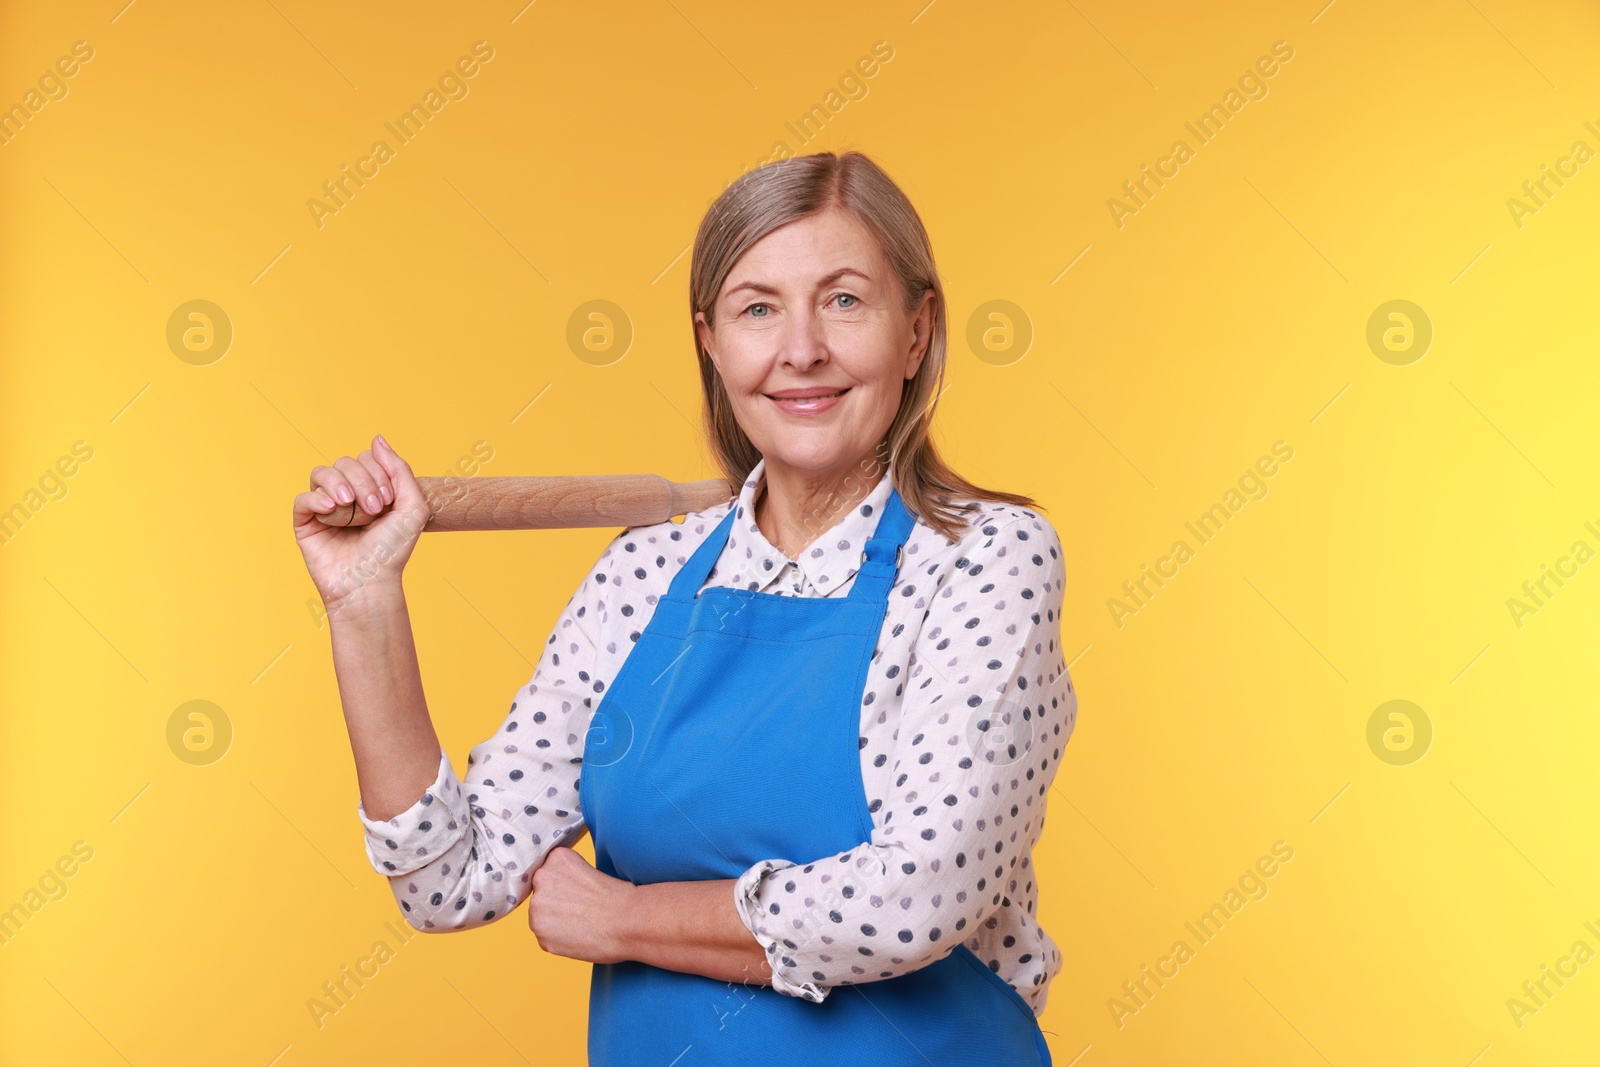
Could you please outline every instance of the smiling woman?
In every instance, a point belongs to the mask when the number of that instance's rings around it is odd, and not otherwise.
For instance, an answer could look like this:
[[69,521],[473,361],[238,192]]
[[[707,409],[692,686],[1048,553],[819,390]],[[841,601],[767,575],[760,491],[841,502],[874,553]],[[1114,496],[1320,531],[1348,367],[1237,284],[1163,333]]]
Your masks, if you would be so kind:
[[[927,235],[911,204],[877,164],[856,152],[789,159],[746,174],[712,204],[694,241],[689,303],[711,449],[738,496],[682,519],[620,530],[578,585],[498,731],[473,748],[458,778],[428,716],[400,576],[427,507],[409,467],[380,436],[370,452],[316,469],[294,508],[298,541],[328,609],[335,666],[357,768],[368,856],[414,928],[442,933],[496,922],[527,900],[529,925],[545,951],[592,963],[588,1034],[591,1065],[671,1063],[693,1045],[697,1063],[743,1064],[773,1057],[809,1064],[1051,1063],[1038,1020],[1063,954],[1035,920],[1039,890],[1031,859],[1078,704],[1060,642],[1066,565],[1059,538],[1029,497],[976,487],[945,465],[929,436],[946,355],[944,300]],[[377,518],[365,527],[329,527],[316,518],[352,501]],[[376,575],[352,590],[338,576],[387,545]],[[570,846],[592,831],[594,865]]]
[[[925,289],[913,315],[905,313],[892,269],[868,229],[842,209],[831,208],[780,228],[743,256],[710,313],[695,312],[701,351],[713,366],[736,425],[764,458],[768,491],[757,503],[783,549],[800,527],[800,517],[826,504],[843,471],[872,451],[891,421],[927,350],[935,293]],[[824,273],[811,278],[793,268],[798,262],[815,263]],[[775,514],[769,503],[775,499],[787,506]]]
[[[707,214],[695,241],[690,297],[710,437],[719,464],[735,484],[765,456],[767,482],[787,489],[779,497],[797,502],[771,520],[778,530],[787,528],[808,499],[828,495],[818,489],[883,440],[906,468],[895,485],[912,511],[952,540],[967,522],[961,502],[982,499],[1029,507],[1035,504],[1028,496],[978,488],[946,466],[929,437],[944,374],[946,355],[945,301],[930,242],[914,207],[884,171],[860,152],[815,154],[766,165],[732,184]],[[793,403],[785,398],[842,393],[832,402]],[[792,451],[809,475],[803,479],[785,457]],[[827,414],[813,423],[789,417]]]

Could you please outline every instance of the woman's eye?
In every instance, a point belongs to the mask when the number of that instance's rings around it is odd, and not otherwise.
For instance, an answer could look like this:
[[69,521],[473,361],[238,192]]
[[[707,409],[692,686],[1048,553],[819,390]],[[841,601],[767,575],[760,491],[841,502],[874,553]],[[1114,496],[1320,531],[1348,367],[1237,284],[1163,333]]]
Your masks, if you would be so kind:
[[[768,308],[771,306],[760,303],[753,304],[746,308],[746,312],[752,312],[757,308]],[[769,317],[765,315],[758,315],[752,314],[752,318]]]
[[[858,302],[858,299],[851,294],[846,293],[842,293],[837,295],[840,301],[848,300]],[[843,309],[847,309],[854,305],[848,305],[840,303],[840,307]]]

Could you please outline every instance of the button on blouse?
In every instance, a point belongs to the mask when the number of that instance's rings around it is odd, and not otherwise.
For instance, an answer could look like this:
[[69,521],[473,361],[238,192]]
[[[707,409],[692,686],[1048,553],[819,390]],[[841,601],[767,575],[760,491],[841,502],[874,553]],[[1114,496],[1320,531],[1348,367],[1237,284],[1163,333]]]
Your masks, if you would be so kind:
[[[763,857],[734,880],[738,916],[767,954],[776,991],[820,1002],[838,985],[870,982],[918,970],[963,942],[1042,1014],[1049,984],[1064,962],[1057,943],[1035,920],[1038,891],[1031,854],[1043,828],[1048,792],[1076,722],[1077,700],[1059,641],[1065,570],[1059,537],[1042,514],[1002,502],[975,501],[968,529],[955,543],[918,520],[907,540],[862,696],[858,739],[864,794],[874,824],[871,839],[839,855]],[[825,531],[791,561],[768,541],[753,519],[764,459],[731,501],[674,521],[623,530],[613,538],[565,606],[528,684],[518,690],[496,734],[471,748],[465,778],[458,778],[443,750],[434,782],[410,808],[389,820],[372,820],[358,802],[368,859],[385,876],[410,925],[432,931],[473,928],[505,916],[528,897],[531,875],[550,849],[579,836],[578,783],[589,720],[678,570],[732,508],[738,511],[726,545],[704,585],[809,597],[846,596],[893,484],[888,473],[846,514],[817,513],[809,521]]]

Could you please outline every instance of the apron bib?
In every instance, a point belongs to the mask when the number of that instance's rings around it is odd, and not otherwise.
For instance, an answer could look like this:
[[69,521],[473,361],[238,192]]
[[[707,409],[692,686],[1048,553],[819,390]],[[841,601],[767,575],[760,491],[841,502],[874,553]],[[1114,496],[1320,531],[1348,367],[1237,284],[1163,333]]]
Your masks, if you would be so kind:
[[[897,491],[892,491],[847,597],[791,597],[730,588],[700,589],[722,550],[738,510],[735,506],[680,570],[593,716],[585,742],[579,786],[582,811],[593,838],[597,869],[635,884],[736,878],[761,859],[786,858],[799,862],[828,857],[869,841],[873,828],[859,763],[860,708],[870,660],[879,637],[902,546],[914,524]],[[835,987],[818,1004],[770,988],[668,970],[634,961],[593,965],[588,1030],[590,1067],[752,1065],[776,1054],[796,1064],[955,1067],[986,1064],[1050,1067],[1050,1053],[1031,1008],[1017,991],[962,943],[939,961],[903,976]]]

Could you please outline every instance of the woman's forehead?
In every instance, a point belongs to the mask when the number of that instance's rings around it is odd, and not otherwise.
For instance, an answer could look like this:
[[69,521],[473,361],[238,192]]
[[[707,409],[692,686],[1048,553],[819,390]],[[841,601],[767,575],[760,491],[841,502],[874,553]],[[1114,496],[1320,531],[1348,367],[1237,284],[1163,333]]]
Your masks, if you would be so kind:
[[879,281],[885,272],[885,260],[876,243],[863,228],[853,235],[836,231],[829,233],[786,234],[787,226],[768,235],[744,253],[730,271],[723,285],[721,296],[744,290],[775,293],[784,288],[806,290],[823,287],[845,279],[865,285]]
[[789,264],[771,272],[751,273],[743,275],[731,274],[723,295],[748,292],[779,295],[784,288],[811,289],[825,288],[839,282],[869,284],[877,281],[868,263],[857,267],[853,261],[847,263],[818,276],[809,265]]

